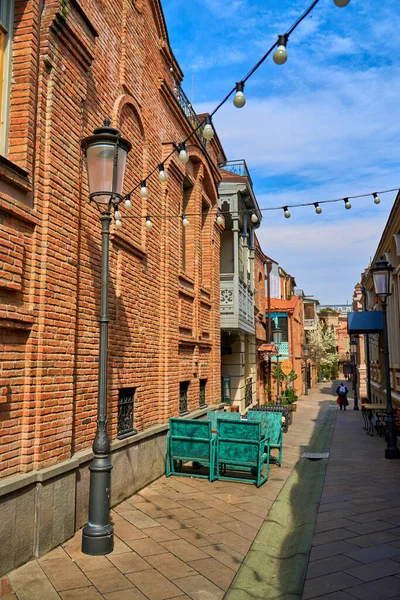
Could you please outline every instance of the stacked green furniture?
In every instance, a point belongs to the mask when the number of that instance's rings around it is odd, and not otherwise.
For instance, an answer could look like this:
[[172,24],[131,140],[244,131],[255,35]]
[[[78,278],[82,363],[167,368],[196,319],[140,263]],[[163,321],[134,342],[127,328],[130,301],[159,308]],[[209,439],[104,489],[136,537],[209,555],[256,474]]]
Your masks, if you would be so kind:
[[261,429],[263,437],[269,438],[269,447],[271,448],[279,449],[279,454],[277,463],[280,467],[282,463],[282,444],[283,440],[282,429],[282,414],[277,412],[276,413],[270,412],[263,412],[248,410],[247,417],[248,421],[255,422],[259,422],[261,425]]
[[207,414],[207,420],[211,421],[212,428],[214,431],[217,427],[217,420],[222,419],[228,420],[232,420],[236,421],[241,419],[241,414],[238,412],[225,412],[213,411],[209,411]]
[[[167,439],[166,464],[166,476],[175,475],[207,478],[212,482],[215,477],[215,449],[216,441],[212,434],[212,428],[211,421],[190,419],[172,418],[168,421],[170,427]],[[209,468],[209,475],[188,473],[182,472],[183,462],[201,463],[200,464]],[[180,463],[178,469],[176,463]]]
[[[248,472],[256,477],[256,484],[258,488],[261,485],[268,479],[269,473],[269,439],[262,435],[261,424],[257,422],[217,419],[216,454],[216,471],[215,478],[244,482],[245,478],[232,475],[227,475],[225,471],[241,471]],[[264,476],[263,474],[264,465],[266,471]]]

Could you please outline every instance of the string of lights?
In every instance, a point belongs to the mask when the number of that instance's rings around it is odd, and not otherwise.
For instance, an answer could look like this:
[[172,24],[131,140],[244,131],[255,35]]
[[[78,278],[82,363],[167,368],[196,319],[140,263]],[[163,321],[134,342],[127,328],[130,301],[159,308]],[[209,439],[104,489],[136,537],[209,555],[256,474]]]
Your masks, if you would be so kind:
[[[173,149],[164,160],[152,169],[143,180],[133,187],[129,193],[124,197],[126,210],[132,208],[131,196],[139,187],[142,198],[148,198],[149,192],[146,181],[158,171],[159,180],[163,183],[167,181],[168,177],[165,167],[165,164],[177,151],[180,162],[186,164],[190,159],[186,144],[190,139],[199,129],[203,128],[202,135],[208,142],[214,137],[215,133],[212,124],[212,118],[235,92],[233,103],[235,107],[242,108],[246,103],[246,99],[244,93],[244,88],[245,84],[264,62],[274,49],[273,59],[276,64],[281,65],[287,61],[287,52],[286,48],[289,37],[318,4],[320,0],[313,0],[309,7],[303,13],[283,35],[279,35],[278,38],[267,51],[247,74],[247,75],[236,84],[210,114],[195,127],[183,141],[177,144],[173,143]],[[348,5],[351,0],[333,0],[336,7],[344,7]],[[122,220],[116,218],[118,228],[122,226]]]
[[[285,218],[290,218],[291,214],[288,208],[294,208],[314,206],[316,214],[322,214],[321,204],[329,204],[343,202],[347,210],[352,208],[350,200],[368,197],[372,197],[375,205],[379,205],[381,201],[380,195],[395,192],[400,192],[400,188],[393,188],[384,190],[346,196],[338,198],[323,200],[316,202],[290,204],[282,206],[276,206],[260,208],[259,212],[276,211],[283,210]],[[205,212],[197,213],[163,214],[149,214],[145,216],[129,215],[123,218],[132,219],[146,220],[146,227],[150,229],[153,225],[151,219],[173,219],[177,218],[181,219],[184,227],[188,227],[190,223],[188,217],[203,217]],[[246,213],[250,214],[251,221],[255,224],[260,220],[254,210],[243,209],[232,211],[224,211],[217,208],[216,215],[216,222],[220,225],[224,224],[223,215],[238,215]],[[118,210],[115,213],[116,225],[120,227],[117,222],[121,222],[121,215]]]

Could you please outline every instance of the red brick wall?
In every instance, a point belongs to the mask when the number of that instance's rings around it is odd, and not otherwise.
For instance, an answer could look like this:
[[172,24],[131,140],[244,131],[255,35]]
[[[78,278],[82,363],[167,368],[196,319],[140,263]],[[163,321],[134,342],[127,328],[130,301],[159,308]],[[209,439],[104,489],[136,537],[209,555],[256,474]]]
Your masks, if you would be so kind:
[[[97,209],[88,203],[86,181],[79,142],[108,116],[134,145],[128,159],[125,190],[134,186],[172,150],[171,141],[178,142],[188,135],[189,125],[169,88],[173,87],[170,65],[178,81],[181,73],[169,49],[160,10],[153,0],[141,3],[128,0],[48,0],[40,15],[36,1],[16,0],[9,160],[26,171],[17,173],[24,184],[0,186],[0,251],[4,257],[0,280],[0,350],[2,357],[0,395],[0,476],[52,465],[91,445],[94,436],[97,401],[98,324],[100,273],[100,224]],[[199,379],[207,379],[207,403],[220,400],[219,252],[221,228],[215,224],[218,176],[216,167],[218,148],[215,141],[209,144],[210,161],[198,147],[195,139],[190,142],[191,163],[184,167],[175,156],[166,163],[170,181],[164,186],[154,176],[148,183],[150,196],[144,201],[137,192],[132,196],[133,209],[129,215],[123,210],[123,230],[112,228],[110,258],[109,425],[111,439],[116,439],[118,389],[135,386],[135,428],[140,431],[178,414],[179,381],[189,380],[189,409],[197,409],[199,402]],[[183,180],[188,176],[193,184],[192,211],[200,215],[191,217],[187,244],[192,266],[190,273],[181,272],[182,225],[180,218],[162,218],[156,215],[178,215],[182,212]],[[152,215],[153,228],[147,231],[142,217]],[[211,207],[202,228],[203,205]]]

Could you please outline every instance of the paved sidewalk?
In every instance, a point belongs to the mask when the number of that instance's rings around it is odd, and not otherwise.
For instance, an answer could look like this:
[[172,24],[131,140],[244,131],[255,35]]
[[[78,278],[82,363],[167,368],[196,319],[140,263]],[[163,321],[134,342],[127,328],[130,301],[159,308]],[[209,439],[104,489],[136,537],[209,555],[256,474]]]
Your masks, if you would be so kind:
[[3,595],[0,600],[55,600],[61,598],[65,600],[165,600],[222,600],[271,507],[311,438],[316,426],[324,420],[332,396],[329,387],[323,384],[299,401],[293,424],[284,438],[283,467],[272,465],[269,480],[259,490],[252,484],[217,481],[211,484],[205,480],[178,477],[162,478],[117,506],[112,513],[115,532],[115,550],[106,557],[88,557],[80,552],[81,532],[62,546],[39,559],[32,561],[9,574],[8,579],[3,579]]
[[336,425],[313,543],[302,600],[318,599],[331,600],[400,600],[400,460],[384,460],[385,440],[377,436],[369,437],[363,429],[363,420],[360,412],[353,411],[353,402],[346,412],[338,411]]

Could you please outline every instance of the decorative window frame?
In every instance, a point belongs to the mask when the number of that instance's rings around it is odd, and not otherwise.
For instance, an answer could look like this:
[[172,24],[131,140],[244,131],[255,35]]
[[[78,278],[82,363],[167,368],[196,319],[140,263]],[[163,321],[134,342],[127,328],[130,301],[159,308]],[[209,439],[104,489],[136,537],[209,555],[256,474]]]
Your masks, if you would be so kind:
[[12,73],[12,49],[14,18],[14,0],[0,0],[0,155],[7,157],[8,151],[8,136],[10,108],[10,96]]

